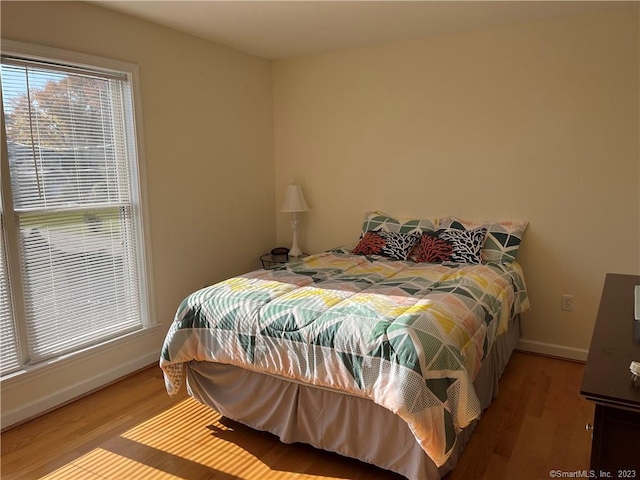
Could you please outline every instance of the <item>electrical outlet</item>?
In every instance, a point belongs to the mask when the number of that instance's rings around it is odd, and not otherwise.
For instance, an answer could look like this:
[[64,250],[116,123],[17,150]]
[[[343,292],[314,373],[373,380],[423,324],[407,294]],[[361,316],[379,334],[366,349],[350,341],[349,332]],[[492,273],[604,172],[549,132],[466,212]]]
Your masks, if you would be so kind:
[[564,294],[562,295],[561,304],[561,310],[568,311],[572,311],[573,309],[573,295]]

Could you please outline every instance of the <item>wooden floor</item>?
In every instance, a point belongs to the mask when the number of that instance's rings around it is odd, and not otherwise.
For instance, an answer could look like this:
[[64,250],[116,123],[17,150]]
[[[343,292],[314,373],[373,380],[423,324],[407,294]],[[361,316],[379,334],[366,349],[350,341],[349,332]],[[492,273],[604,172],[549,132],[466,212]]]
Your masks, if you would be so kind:
[[[102,390],[2,434],[1,476],[2,480],[19,479],[93,479],[138,480],[178,478],[192,480],[227,479],[310,479],[329,478],[352,479],[400,479],[398,475],[349,459],[301,445],[285,445],[269,434],[255,431],[225,419],[182,393],[173,398],[167,397],[159,367],[152,367]],[[589,468],[590,434],[584,427],[593,417],[593,406],[578,394],[584,366],[580,364],[516,352],[501,379],[499,395],[484,413],[455,470],[447,476],[447,480],[470,479],[549,479],[551,470],[570,472]]]

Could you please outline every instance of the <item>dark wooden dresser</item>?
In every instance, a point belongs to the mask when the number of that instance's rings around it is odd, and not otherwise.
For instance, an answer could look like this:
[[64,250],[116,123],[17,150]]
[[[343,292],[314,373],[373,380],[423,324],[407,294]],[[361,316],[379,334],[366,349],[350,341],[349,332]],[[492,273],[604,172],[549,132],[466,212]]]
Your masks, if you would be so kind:
[[640,276],[615,274],[607,274],[592,338],[580,393],[596,404],[594,418],[591,457],[591,470],[595,471],[600,479],[603,476],[611,478],[640,478],[640,381],[636,382],[639,386],[634,388],[629,367],[631,361],[640,361],[640,321],[634,320],[634,290],[636,285],[640,285]]

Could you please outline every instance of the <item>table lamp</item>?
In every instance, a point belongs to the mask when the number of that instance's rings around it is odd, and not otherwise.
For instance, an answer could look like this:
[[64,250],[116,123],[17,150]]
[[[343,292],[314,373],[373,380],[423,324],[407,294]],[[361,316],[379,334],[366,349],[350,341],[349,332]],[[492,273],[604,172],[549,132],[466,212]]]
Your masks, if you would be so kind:
[[297,242],[297,227],[298,221],[296,215],[299,212],[309,211],[309,208],[305,200],[301,187],[293,183],[287,187],[285,199],[280,212],[292,213],[293,214],[291,222],[293,233],[293,243],[289,255],[292,257],[300,257],[303,253],[300,249]]

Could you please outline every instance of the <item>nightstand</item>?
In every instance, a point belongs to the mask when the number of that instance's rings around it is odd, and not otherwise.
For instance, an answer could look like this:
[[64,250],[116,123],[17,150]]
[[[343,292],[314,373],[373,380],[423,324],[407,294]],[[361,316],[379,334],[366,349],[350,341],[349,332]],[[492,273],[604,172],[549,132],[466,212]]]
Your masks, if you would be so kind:
[[287,263],[292,261],[296,261],[309,256],[308,254],[304,254],[298,257],[294,257],[286,255],[276,255],[268,253],[261,256],[260,259],[264,268],[267,268]]

